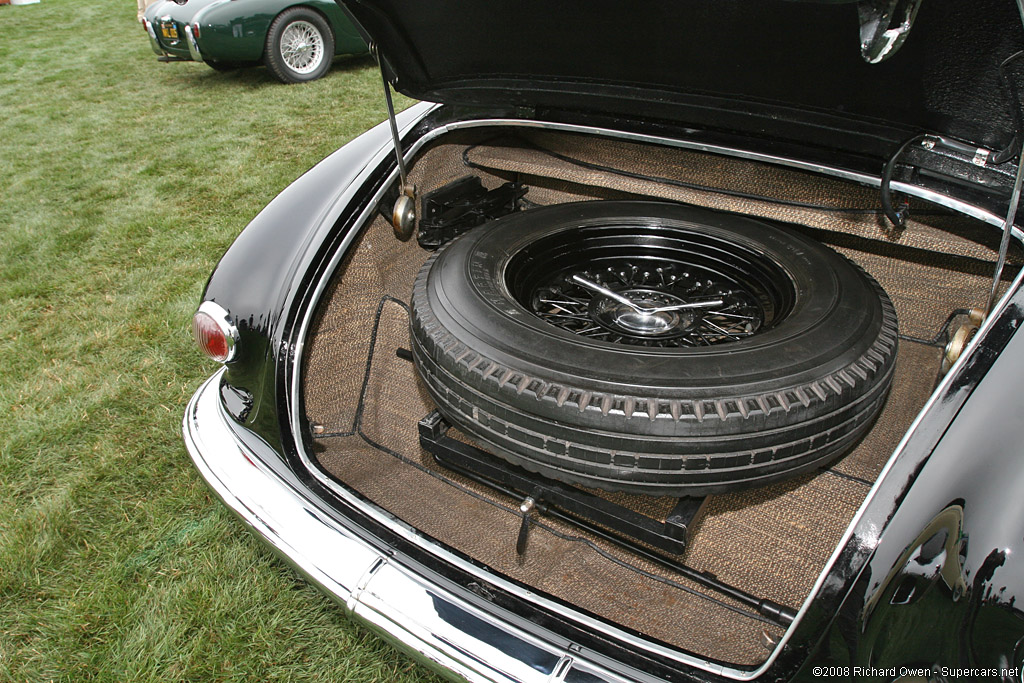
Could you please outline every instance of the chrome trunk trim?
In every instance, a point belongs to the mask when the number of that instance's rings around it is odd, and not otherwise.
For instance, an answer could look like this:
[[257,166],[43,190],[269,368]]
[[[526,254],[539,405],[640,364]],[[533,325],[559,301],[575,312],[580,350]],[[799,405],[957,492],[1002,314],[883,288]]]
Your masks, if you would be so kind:
[[[403,538],[427,550],[438,558],[511,594],[571,620],[595,632],[645,650],[673,661],[739,680],[750,680],[762,672],[752,672],[726,667],[649,641],[572,610],[492,574],[440,547],[382,509],[361,499],[345,487],[340,485],[316,464],[298,439],[296,445],[300,459],[309,472],[323,485],[364,514],[387,526]],[[331,277],[360,231],[354,231],[346,235],[327,267],[324,276],[317,284],[304,315],[294,348],[294,368],[301,368],[305,342],[318,303]],[[324,217],[324,225],[333,225],[341,210],[362,187],[368,176],[395,151],[392,145],[384,145],[364,167],[358,178],[334,201],[332,214]],[[493,126],[490,120],[455,123],[439,127],[410,145],[406,153],[407,162],[427,143],[449,132],[465,128]],[[290,422],[293,434],[301,434],[301,416],[297,410],[301,388],[301,373],[293,371],[289,400]],[[399,115],[398,119],[403,119],[403,114],[414,114],[399,124],[404,135],[438,105],[419,103]],[[399,176],[395,169],[355,223],[363,227],[374,214],[388,188]],[[586,132],[590,130],[571,126],[573,132]],[[516,122],[501,120],[500,126]]]

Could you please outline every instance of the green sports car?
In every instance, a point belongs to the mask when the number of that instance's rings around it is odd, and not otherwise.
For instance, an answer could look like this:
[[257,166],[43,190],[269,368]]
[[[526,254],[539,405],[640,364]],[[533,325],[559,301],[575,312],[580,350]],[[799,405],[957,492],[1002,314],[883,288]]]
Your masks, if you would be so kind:
[[185,5],[168,0],[159,0],[146,9],[142,22],[149,36],[152,48],[161,61],[201,61],[220,71],[263,63],[275,77],[286,83],[306,82],[320,78],[329,70],[334,55],[366,53],[367,45],[348,19],[333,0],[189,0]]

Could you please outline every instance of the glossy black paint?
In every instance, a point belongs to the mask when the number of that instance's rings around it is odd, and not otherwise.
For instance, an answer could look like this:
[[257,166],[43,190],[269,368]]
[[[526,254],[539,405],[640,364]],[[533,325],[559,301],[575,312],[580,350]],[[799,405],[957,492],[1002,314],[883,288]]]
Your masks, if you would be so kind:
[[[846,596],[820,648],[801,674],[810,681],[813,665],[918,669],[923,667],[1001,669],[1020,665],[1021,650],[1018,644],[1024,635],[1024,613],[1016,603],[1024,592],[1024,469],[1020,468],[1024,424],[1014,400],[1024,379],[1024,336],[1015,333],[1024,321],[1024,294],[1019,290],[983,339],[983,344],[952,379],[941,399],[931,408],[897,460],[858,525],[853,543],[844,553],[871,554],[859,572],[829,576],[829,592]],[[852,555],[847,567],[854,569],[859,563]],[[975,676],[982,679],[1002,680],[1000,676]],[[826,614],[818,614],[824,628]]]
[[409,0],[338,0],[375,41],[396,77],[396,88],[412,97],[455,104],[553,107],[627,115],[643,110],[647,118],[764,135],[776,139],[812,141],[882,156],[897,141],[922,130],[943,133],[999,149],[1011,140],[1013,128],[1011,108],[999,82],[998,65],[1021,47],[1024,36],[1014,0],[925,0],[905,43],[889,60],[870,65],[861,58],[858,2],[797,2],[786,0],[646,3],[641,11],[615,0],[594,0],[461,3],[454,0],[426,3]]
[[[981,383],[956,382],[954,388],[972,391],[890,521],[861,580],[866,586],[862,619],[866,637],[858,644],[857,655],[863,657],[866,650],[885,656],[896,665],[905,663],[897,658],[910,657],[913,649],[894,650],[895,642],[884,647],[871,636],[886,631],[904,634],[914,633],[914,623],[929,623],[946,637],[922,651],[918,643],[917,663],[953,667],[1008,668],[1014,666],[1017,644],[1024,635],[1024,605],[1015,604],[1024,594],[1024,470],[1022,466],[1024,419],[1018,407],[1020,386],[1024,385],[1024,335],[1013,334]],[[926,531],[934,531],[937,524],[948,537],[948,550],[928,562]],[[1018,295],[1003,324],[1015,331],[1020,326],[1024,299]],[[943,509],[957,511],[955,523]]]
[[[1000,661],[999,656],[1020,659],[1021,613],[1015,605],[1022,586],[1021,545],[1024,540],[1024,516],[1017,510],[999,513],[1000,501],[1021,501],[1021,469],[1011,450],[1024,431],[1013,415],[1013,392],[1024,380],[1024,342],[1013,336],[1024,317],[1024,294],[1017,291],[1012,304],[983,338],[983,347],[970,358],[924,418],[872,501],[847,545],[765,680],[788,680],[796,676],[811,680],[811,663],[853,664],[874,653],[895,657],[905,651],[936,652],[941,661]],[[340,500],[304,469],[297,446],[308,435],[292,434],[287,423],[290,408],[288,394],[301,314],[310,303],[311,289],[373,195],[394,169],[393,155],[383,154],[360,187],[350,185],[375,152],[388,147],[389,131],[380,126],[312,169],[270,204],[230,248],[209,281],[205,298],[217,301],[233,315],[242,335],[238,358],[228,365],[225,407],[239,420],[238,435],[285,477],[323,497],[376,546],[389,549],[483,606],[501,609],[524,623],[542,627],[588,650],[600,652],[624,664],[637,680],[721,680],[715,675],[680,669],[673,661],[604,638],[494,588],[480,586],[474,578],[413,546]],[[946,524],[947,561],[953,561],[953,549],[963,569],[963,595],[952,601],[954,581],[925,581],[911,601],[902,571],[916,546],[929,541],[935,532],[922,536],[945,510],[961,510],[960,530]],[[406,134],[407,144],[457,118],[476,118],[480,113],[446,108],[437,110]],[[935,639],[918,625],[940,622],[947,633],[939,650],[932,650]],[[979,439],[991,448],[970,447],[973,460],[963,457],[963,440]],[[954,543],[968,537],[964,559]],[[895,638],[903,650],[881,649]],[[349,191],[343,207],[336,203]]]
[[333,206],[374,154],[391,139],[387,126],[381,124],[326,159],[290,185],[257,215],[224,254],[207,283],[203,299],[217,302],[228,311],[239,331],[236,357],[228,363],[223,382],[231,386],[235,395],[249,397],[247,401],[225,401],[229,414],[272,443],[281,440],[278,403],[280,398],[276,382],[279,360],[290,354],[282,332],[283,318],[296,294],[294,288],[302,279],[302,259],[312,251],[323,249],[337,223],[344,220],[344,215],[328,220]]

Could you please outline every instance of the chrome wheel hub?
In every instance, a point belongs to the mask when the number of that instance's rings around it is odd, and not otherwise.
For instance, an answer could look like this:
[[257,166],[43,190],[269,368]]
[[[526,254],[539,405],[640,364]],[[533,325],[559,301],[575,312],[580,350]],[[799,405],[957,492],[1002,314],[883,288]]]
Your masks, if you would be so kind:
[[314,25],[305,21],[295,21],[287,26],[283,32],[280,45],[282,58],[289,68],[300,74],[307,74],[316,70],[325,58],[323,37]]
[[519,304],[545,322],[564,331],[599,342],[660,348],[702,347],[739,342],[774,326],[792,310],[794,295],[786,275],[762,255],[735,242],[680,229],[638,228],[614,225],[561,230],[522,248],[507,263],[504,277],[510,293]]
[[670,294],[649,289],[631,289],[618,292],[634,303],[635,307],[600,297],[591,298],[588,312],[593,320],[610,331],[645,337],[669,336],[686,331],[691,327],[696,317],[695,312],[679,311],[657,311],[658,308],[686,303],[683,299]]

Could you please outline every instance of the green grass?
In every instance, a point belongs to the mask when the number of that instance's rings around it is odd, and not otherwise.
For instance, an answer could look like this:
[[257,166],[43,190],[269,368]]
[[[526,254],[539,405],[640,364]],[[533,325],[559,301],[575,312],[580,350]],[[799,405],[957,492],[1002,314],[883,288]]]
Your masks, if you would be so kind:
[[189,322],[207,275],[238,232],[280,190],[328,153],[385,117],[379,77],[367,58],[340,62],[325,80],[302,86],[281,86],[262,68],[222,74],[196,63],[159,64],[135,18],[135,4],[124,0],[44,0],[35,6],[0,6],[0,511],[0,681],[247,680],[422,681],[434,676],[350,622],[336,605],[309,586],[260,544],[210,495],[190,464],[178,433],[186,400],[214,367],[202,361],[189,336]]

